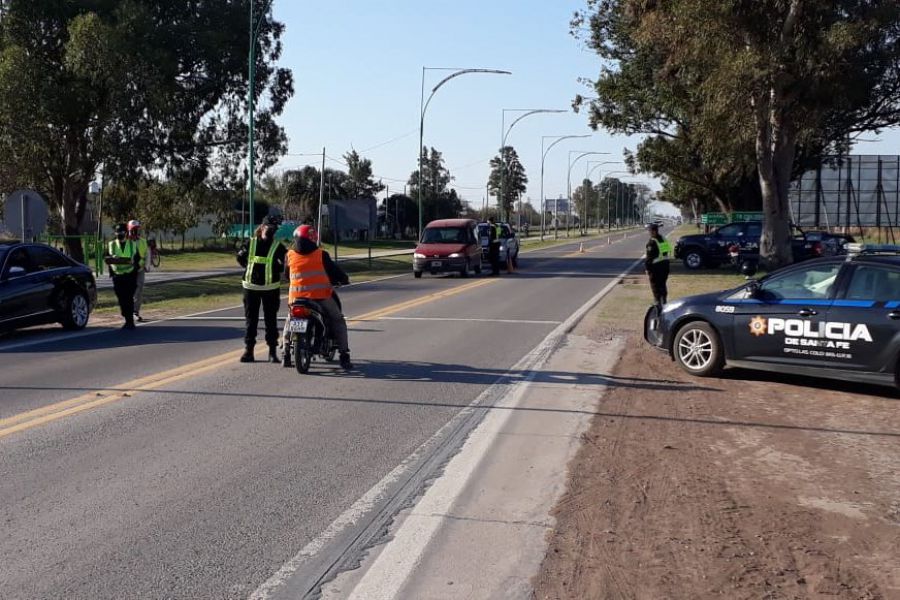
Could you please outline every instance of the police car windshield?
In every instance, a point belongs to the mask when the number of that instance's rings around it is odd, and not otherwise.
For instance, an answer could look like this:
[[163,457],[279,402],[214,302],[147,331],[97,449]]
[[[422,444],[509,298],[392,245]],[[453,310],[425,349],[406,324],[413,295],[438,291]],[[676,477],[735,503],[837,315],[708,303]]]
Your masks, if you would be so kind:
[[425,229],[422,239],[422,243],[429,244],[463,244],[467,243],[467,238],[465,229],[460,227],[435,227]]

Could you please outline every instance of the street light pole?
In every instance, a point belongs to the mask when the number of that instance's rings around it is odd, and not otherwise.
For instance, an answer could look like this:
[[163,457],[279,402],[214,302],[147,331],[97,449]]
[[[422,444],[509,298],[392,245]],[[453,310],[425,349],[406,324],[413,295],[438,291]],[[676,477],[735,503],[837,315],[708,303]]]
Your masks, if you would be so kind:
[[[567,176],[567,198],[569,215],[571,212],[572,197],[571,182],[571,172],[574,165],[579,160],[584,157],[592,155],[608,155],[608,152],[582,152],[573,161],[571,157],[573,153],[578,153],[578,151],[569,150],[569,160]],[[569,219],[567,215],[567,236],[568,238],[569,226]],[[558,232],[556,232],[556,237],[558,240]]]
[[[418,191],[418,228],[417,236],[421,236],[423,224],[422,201],[423,197],[422,174],[424,147],[424,120],[427,109],[437,90],[454,78],[464,75],[475,73],[512,75],[509,71],[493,69],[485,69],[467,68],[463,69],[447,68],[431,68],[423,66],[420,107],[420,115],[418,171],[417,183]],[[435,70],[454,71],[433,87],[426,102],[425,97],[425,76],[427,70]]]
[[[569,111],[561,109],[502,109],[501,128],[500,163],[500,176],[498,200],[498,205],[500,221],[503,221],[503,209],[504,187],[505,172],[506,168],[504,153],[508,137],[514,126],[524,119],[535,114],[554,113],[565,113]],[[506,129],[505,122],[505,116],[507,112],[518,112],[525,113],[518,116]]]
[[250,0],[250,21],[249,28],[250,38],[248,66],[248,77],[249,81],[248,90],[248,179],[249,226],[247,231],[251,231],[255,223],[254,207],[255,201],[255,108],[254,104],[256,64],[256,45],[264,16],[274,0],[266,0],[259,21],[256,20],[254,9],[256,0]]
[[[545,208],[544,187],[545,160],[551,149],[557,144],[565,140],[579,138],[589,138],[591,134],[583,135],[544,136],[541,137],[541,163],[540,192],[541,196],[540,200],[541,212],[541,241],[544,241],[546,212]],[[547,139],[556,139],[545,150],[544,146]]]
[[[587,161],[586,166],[586,175],[585,179],[589,180],[594,171],[605,165],[618,164],[624,164],[620,161]],[[600,196],[599,189],[597,198],[598,204],[597,222],[598,226],[598,235],[600,232],[600,223],[601,219],[600,212]],[[599,178],[602,184],[602,169]],[[591,165],[595,165],[592,168]]]

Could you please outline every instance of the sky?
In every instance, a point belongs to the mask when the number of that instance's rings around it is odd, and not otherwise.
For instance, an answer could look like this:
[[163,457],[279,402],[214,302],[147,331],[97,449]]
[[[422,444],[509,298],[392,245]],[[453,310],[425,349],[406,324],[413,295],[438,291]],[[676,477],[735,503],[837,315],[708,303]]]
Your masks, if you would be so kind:
[[[577,186],[591,167],[594,179],[626,168],[621,163],[624,149],[635,149],[640,137],[613,136],[602,130],[594,132],[588,127],[586,115],[571,112],[571,103],[576,94],[593,95],[579,78],[595,79],[600,69],[599,57],[570,34],[569,23],[574,13],[586,6],[584,0],[427,0],[333,0],[329,2],[298,2],[294,0],[274,0],[274,16],[286,25],[281,65],[293,69],[296,91],[280,121],[289,136],[289,154],[276,165],[275,172],[321,161],[301,154],[322,153],[339,160],[351,148],[373,161],[374,172],[393,192],[401,190],[416,167],[422,67],[492,68],[512,71],[512,75],[469,74],[450,81],[436,93],[426,113],[424,144],[442,152],[459,194],[478,209],[484,198],[490,160],[500,146],[503,109],[567,109],[566,114],[539,114],[525,118],[511,130],[507,143],[515,147],[529,177],[527,196],[536,204],[540,199],[541,136],[588,135],[592,137],[563,141],[550,151],[545,164],[544,188],[547,199],[566,195],[568,163],[581,152],[607,153],[583,157],[572,169],[572,186]],[[863,137],[882,141],[859,144],[858,153],[900,153],[900,130]],[[426,98],[432,87],[451,71],[427,71]],[[658,181],[646,175],[631,176],[621,173],[613,175],[659,188]],[[507,126],[517,115],[509,111],[506,116]],[[329,158],[326,166],[344,168]]]

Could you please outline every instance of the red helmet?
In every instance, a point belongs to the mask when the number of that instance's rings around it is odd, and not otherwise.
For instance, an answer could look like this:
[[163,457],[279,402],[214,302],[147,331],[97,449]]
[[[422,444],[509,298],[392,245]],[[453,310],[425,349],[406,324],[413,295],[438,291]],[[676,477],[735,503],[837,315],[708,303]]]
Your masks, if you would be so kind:
[[141,228],[141,224],[140,221],[136,220],[130,220],[127,224],[127,228],[129,232]]
[[295,229],[294,234],[293,234],[295,238],[307,239],[314,243],[318,244],[318,240],[319,240],[317,231],[310,225],[301,225]]

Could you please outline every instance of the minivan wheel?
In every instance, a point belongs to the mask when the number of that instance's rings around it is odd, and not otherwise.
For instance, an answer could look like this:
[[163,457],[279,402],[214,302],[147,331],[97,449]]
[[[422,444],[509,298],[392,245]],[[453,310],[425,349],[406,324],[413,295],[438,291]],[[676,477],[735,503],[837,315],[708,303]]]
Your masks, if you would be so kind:
[[470,259],[466,258],[465,264],[464,265],[460,272],[461,277],[466,279],[469,275],[470,269],[471,271]]
[[676,334],[673,345],[673,354],[676,361],[682,369],[693,375],[703,377],[713,376],[721,372],[725,364],[723,349],[718,335],[711,325],[703,321],[694,321],[683,326]]
[[414,278],[419,279],[422,277],[423,272],[421,271],[414,271]]
[[90,305],[86,296],[80,292],[73,292],[65,299],[61,322],[64,328],[70,330],[80,330],[87,326],[90,313]]

